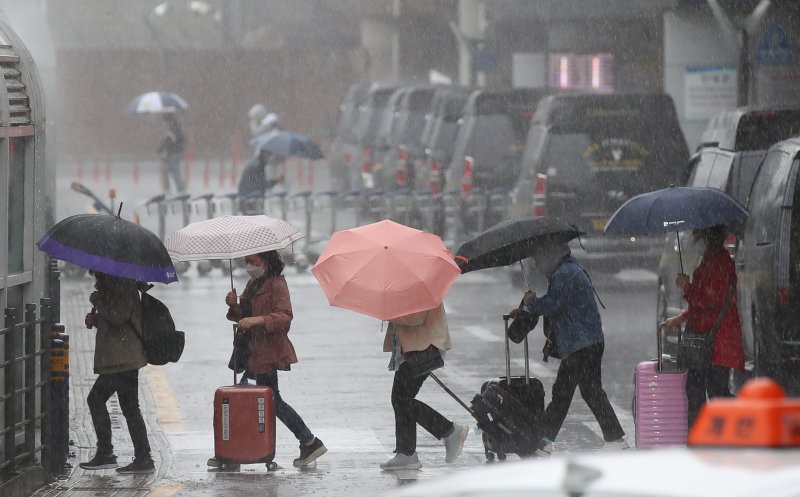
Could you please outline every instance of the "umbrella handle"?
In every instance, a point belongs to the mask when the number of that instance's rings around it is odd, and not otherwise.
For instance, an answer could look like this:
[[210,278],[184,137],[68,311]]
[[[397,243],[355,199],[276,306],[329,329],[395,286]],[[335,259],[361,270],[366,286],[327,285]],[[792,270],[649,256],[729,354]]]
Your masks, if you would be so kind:
[[677,229],[676,232],[676,237],[679,254],[679,258],[681,271],[682,275],[684,272],[684,268],[682,258],[682,253],[681,248],[679,231]]
[[530,285],[527,279],[527,274],[521,260],[519,262],[522,272],[523,278],[525,282],[526,287],[530,292]]

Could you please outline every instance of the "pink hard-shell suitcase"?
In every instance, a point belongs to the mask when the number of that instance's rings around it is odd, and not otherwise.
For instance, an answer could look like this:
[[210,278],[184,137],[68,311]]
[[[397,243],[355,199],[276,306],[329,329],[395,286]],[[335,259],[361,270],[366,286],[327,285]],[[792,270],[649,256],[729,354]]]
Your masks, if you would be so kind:
[[658,359],[641,362],[636,366],[635,377],[634,415],[637,448],[649,447],[686,445],[688,431],[688,402],[686,392],[687,371],[670,361],[664,362],[661,349],[662,325],[658,326]]

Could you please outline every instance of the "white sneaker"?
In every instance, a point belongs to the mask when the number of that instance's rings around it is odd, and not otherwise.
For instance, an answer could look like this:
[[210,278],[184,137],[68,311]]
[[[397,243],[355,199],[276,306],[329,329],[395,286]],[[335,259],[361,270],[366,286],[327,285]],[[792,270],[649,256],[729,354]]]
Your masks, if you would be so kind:
[[454,423],[454,429],[452,433],[444,439],[444,443],[446,450],[445,463],[452,463],[458,458],[462,451],[464,443],[469,433],[469,426]]
[[550,457],[553,451],[553,442],[549,441],[545,439],[542,446],[536,449],[534,455],[540,458],[546,458]]
[[408,470],[416,470],[421,468],[422,466],[416,453],[409,456],[399,453],[398,453],[386,462],[380,464],[380,468],[385,471]]
[[623,436],[619,439],[614,441],[604,443],[602,450],[606,451],[623,450],[631,448],[628,443]]

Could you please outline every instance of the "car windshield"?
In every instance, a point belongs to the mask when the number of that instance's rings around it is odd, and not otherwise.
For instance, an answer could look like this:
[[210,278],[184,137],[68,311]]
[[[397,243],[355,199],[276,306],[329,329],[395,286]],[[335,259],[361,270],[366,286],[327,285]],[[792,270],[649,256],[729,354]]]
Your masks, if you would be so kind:
[[738,124],[736,136],[735,151],[766,150],[774,143],[791,137],[800,135],[800,111],[793,110],[791,111],[767,111],[757,112],[743,116]]

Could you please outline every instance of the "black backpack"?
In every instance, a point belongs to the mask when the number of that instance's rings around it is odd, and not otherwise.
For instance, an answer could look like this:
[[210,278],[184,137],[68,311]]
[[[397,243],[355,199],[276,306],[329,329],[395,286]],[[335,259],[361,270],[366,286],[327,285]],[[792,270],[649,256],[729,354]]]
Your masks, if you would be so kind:
[[184,332],[177,330],[168,308],[165,304],[156,298],[146,293],[153,285],[141,288],[141,303],[142,309],[141,334],[136,333],[142,344],[147,363],[154,365],[163,365],[169,362],[177,362],[181,356],[185,345],[185,336]]

